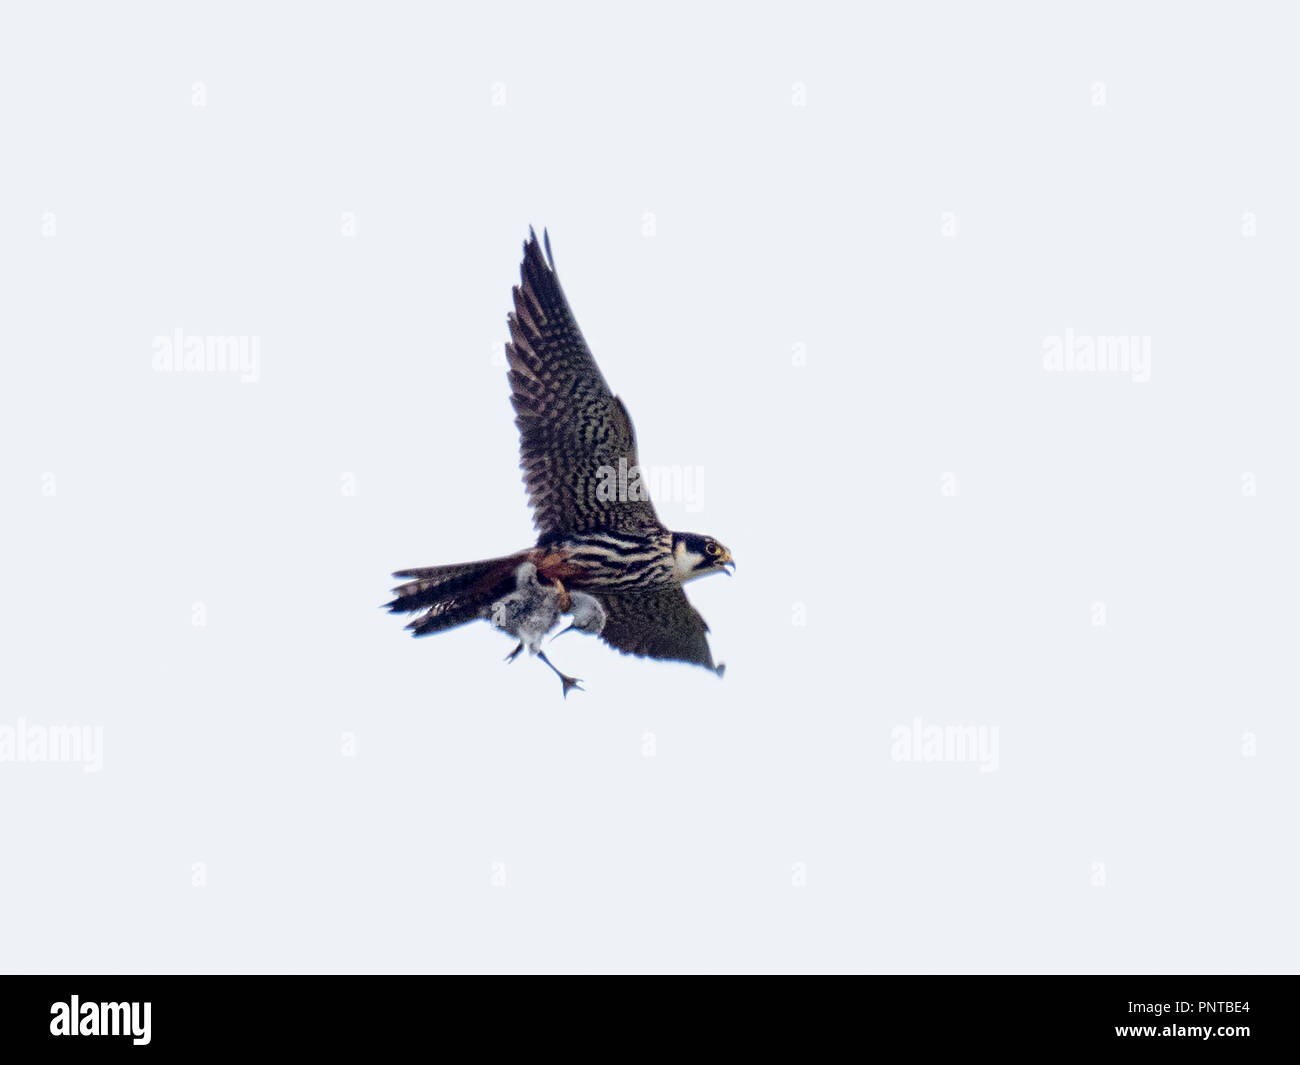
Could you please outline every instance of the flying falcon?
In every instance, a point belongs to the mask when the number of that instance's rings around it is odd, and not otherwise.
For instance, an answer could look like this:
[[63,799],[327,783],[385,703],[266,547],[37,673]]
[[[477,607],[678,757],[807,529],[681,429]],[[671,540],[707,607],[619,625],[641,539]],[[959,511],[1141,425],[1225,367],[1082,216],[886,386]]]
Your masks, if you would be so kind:
[[478,562],[403,570],[393,576],[409,579],[395,588],[390,613],[421,612],[406,627],[421,637],[483,618],[521,641],[508,661],[526,646],[561,677],[564,694],[580,683],[557,670],[540,650],[541,639],[563,613],[573,616],[571,628],[597,635],[620,652],[699,665],[722,675],[725,665],[715,666],[707,639],[708,626],[684,595],[683,583],[714,572],[735,570],[730,551],[709,536],[667,530],[637,480],[623,472],[638,470],[634,429],[626,406],[609,388],[582,335],[557,278],[548,235],[544,232],[545,254],[531,227],[521,266],[521,283],[513,289],[514,310],[508,317],[511,341],[505,345],[512,399],[521,440],[521,467],[539,535],[536,546],[508,556]]

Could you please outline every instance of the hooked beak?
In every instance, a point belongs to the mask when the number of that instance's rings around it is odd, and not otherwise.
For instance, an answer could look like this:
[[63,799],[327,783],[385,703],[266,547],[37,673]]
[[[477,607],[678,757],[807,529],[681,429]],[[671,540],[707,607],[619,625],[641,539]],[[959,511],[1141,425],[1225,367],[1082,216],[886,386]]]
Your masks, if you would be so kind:
[[724,570],[729,576],[733,575],[736,565],[729,551],[724,551],[724,555],[718,560],[718,567]]

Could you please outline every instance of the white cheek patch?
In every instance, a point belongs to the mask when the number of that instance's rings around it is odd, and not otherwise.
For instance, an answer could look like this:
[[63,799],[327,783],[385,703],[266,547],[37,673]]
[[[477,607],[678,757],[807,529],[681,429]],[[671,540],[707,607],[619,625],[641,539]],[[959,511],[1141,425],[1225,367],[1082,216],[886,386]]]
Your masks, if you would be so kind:
[[683,580],[694,574],[695,568],[703,559],[703,555],[691,551],[683,544],[678,547],[674,557],[675,574],[678,580]]

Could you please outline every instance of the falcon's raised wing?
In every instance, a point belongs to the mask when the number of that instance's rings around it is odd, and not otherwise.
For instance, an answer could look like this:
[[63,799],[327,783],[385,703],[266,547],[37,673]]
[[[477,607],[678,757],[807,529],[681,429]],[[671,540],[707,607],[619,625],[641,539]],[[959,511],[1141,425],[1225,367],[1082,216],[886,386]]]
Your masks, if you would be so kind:
[[[545,257],[531,227],[521,267],[521,284],[513,289],[515,310],[508,316],[512,341],[506,345],[512,400],[521,439],[521,466],[534,514],[534,522],[543,539],[596,530],[642,534],[663,529],[649,498],[619,500],[617,491],[638,464],[633,428],[627,409],[611,392],[582,335],[561,288],[545,232]],[[620,459],[626,465],[620,480]]]

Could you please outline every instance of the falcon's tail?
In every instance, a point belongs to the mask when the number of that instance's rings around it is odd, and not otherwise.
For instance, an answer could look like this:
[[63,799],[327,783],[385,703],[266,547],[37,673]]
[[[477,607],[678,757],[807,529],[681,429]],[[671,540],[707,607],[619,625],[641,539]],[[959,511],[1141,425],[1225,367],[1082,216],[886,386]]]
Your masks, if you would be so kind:
[[470,563],[410,569],[393,573],[394,578],[413,578],[394,588],[395,598],[385,605],[391,613],[425,611],[406,626],[416,636],[432,634],[487,616],[492,603],[515,587],[514,571],[528,557],[526,551],[511,556]]

